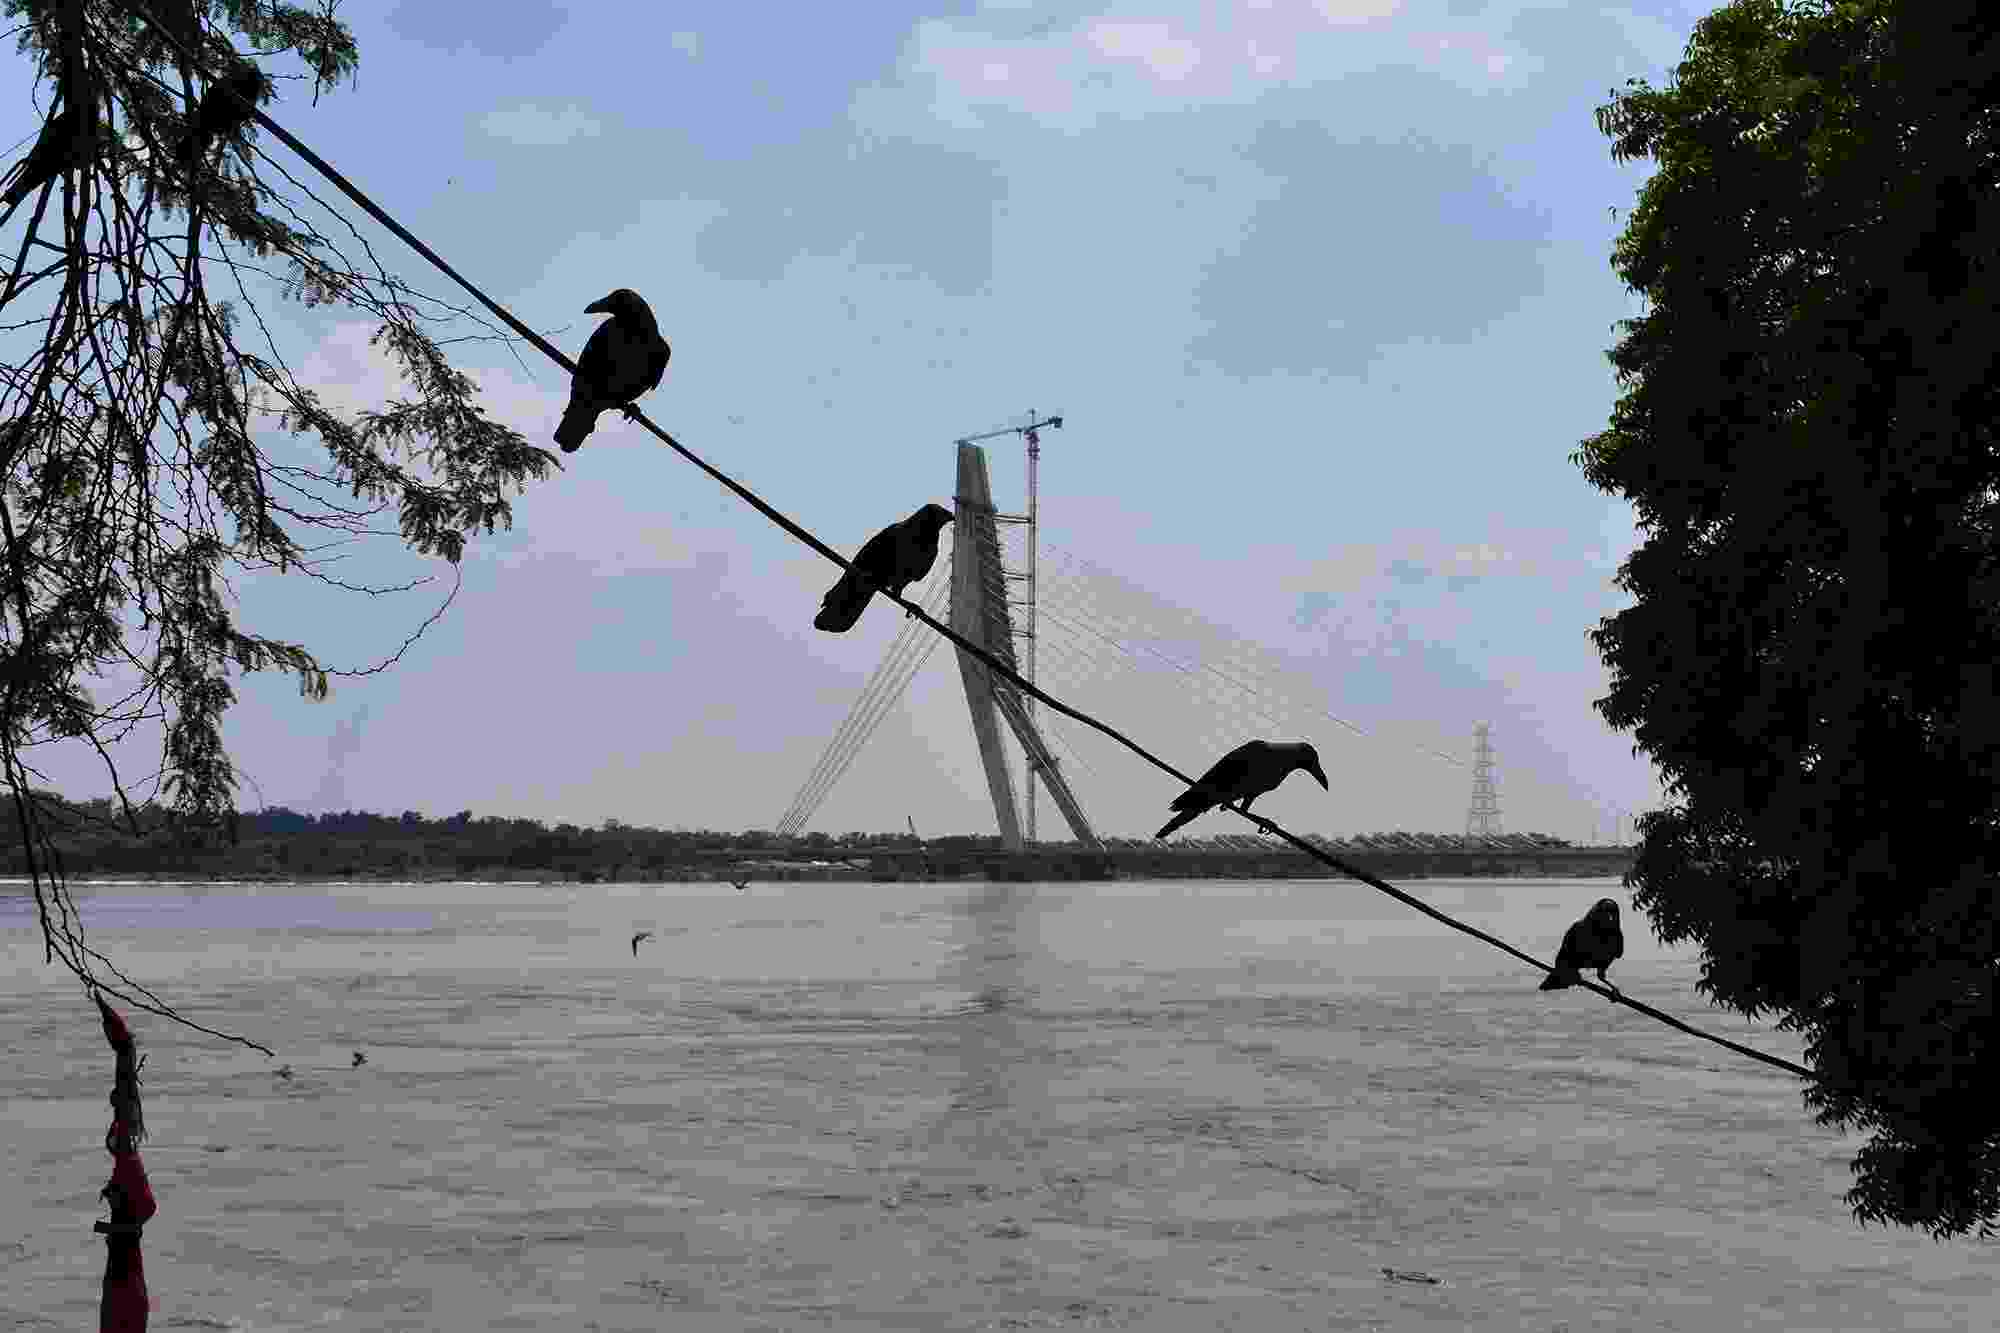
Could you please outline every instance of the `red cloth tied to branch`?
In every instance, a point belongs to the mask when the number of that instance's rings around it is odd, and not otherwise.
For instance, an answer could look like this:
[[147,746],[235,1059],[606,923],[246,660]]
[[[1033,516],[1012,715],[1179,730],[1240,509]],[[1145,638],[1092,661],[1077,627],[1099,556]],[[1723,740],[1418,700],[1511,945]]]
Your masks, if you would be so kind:
[[111,1178],[100,1194],[109,1202],[111,1218],[95,1225],[107,1238],[107,1259],[100,1310],[100,1333],[144,1333],[148,1323],[149,1305],[140,1245],[143,1226],[158,1210],[136,1145],[145,1134],[138,1096],[136,1044],[124,1020],[96,995],[106,1037],[116,1054],[116,1071],[110,1101],[114,1115],[104,1143],[114,1160]]

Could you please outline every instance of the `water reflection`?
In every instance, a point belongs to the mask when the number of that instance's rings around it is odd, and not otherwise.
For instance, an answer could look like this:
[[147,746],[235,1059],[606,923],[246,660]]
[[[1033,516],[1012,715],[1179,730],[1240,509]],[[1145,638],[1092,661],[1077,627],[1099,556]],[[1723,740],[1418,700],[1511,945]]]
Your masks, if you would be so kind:
[[1028,1057],[1023,1035],[1024,1008],[1032,994],[1025,978],[1025,962],[1036,946],[1031,937],[1036,886],[1017,883],[990,883],[978,886],[960,908],[953,980],[969,997],[951,1021],[956,1032],[959,1069],[950,1105],[952,1113],[987,1113],[1016,1104],[1012,1085],[1034,1061]]

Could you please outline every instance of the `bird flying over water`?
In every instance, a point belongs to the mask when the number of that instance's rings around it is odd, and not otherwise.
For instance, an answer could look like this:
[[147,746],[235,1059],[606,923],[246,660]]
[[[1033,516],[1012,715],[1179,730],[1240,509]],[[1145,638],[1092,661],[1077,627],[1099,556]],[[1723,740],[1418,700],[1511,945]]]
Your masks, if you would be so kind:
[[226,77],[211,82],[198,102],[190,118],[187,132],[181,141],[180,154],[184,168],[191,172],[197,162],[215,142],[233,135],[252,122],[254,109],[270,91],[271,83],[258,66],[242,59]]
[[634,934],[631,939],[632,955],[636,958],[638,945],[643,941],[653,937],[654,931],[641,931]]
[[1570,926],[1562,941],[1552,970],[1538,988],[1545,991],[1570,987],[1581,980],[1580,968],[1596,969],[1600,982],[1618,994],[1618,988],[1607,981],[1605,972],[1609,965],[1623,955],[1624,945],[1618,905],[1613,899],[1605,898],[1597,901],[1585,916]]
[[553,437],[564,452],[575,452],[594,429],[599,413],[612,408],[629,408],[634,400],[659,385],[672,353],[647,303],[630,288],[620,288],[586,307],[585,312],[611,315],[593,331],[577,360],[570,399]]
[[1179,813],[1157,832],[1156,838],[1164,838],[1218,805],[1233,805],[1248,814],[1252,801],[1277,788],[1292,771],[1304,770],[1324,788],[1331,790],[1314,746],[1304,742],[1288,743],[1253,740],[1227,753],[1169,806]]
[[751,881],[747,878],[738,880],[733,878],[730,882],[739,892],[746,891]]
[[877,590],[885,590],[900,598],[909,584],[926,577],[937,558],[942,527],[955,521],[951,511],[935,503],[925,505],[909,517],[882,530],[864,544],[853,560],[855,569],[844,574],[823,599],[823,605],[814,622],[816,628],[831,633],[843,633],[855,625]]

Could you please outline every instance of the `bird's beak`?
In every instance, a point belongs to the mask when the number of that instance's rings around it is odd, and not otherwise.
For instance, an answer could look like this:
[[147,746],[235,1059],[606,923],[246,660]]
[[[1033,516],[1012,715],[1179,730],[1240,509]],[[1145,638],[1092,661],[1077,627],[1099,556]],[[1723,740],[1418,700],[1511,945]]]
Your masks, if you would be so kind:
[[602,313],[609,314],[613,312],[609,303],[611,299],[607,296],[596,301],[585,307],[585,313]]
[[1325,789],[1330,791],[1330,786],[1327,778],[1321,766],[1316,762],[1311,762],[1305,766],[1310,775]]

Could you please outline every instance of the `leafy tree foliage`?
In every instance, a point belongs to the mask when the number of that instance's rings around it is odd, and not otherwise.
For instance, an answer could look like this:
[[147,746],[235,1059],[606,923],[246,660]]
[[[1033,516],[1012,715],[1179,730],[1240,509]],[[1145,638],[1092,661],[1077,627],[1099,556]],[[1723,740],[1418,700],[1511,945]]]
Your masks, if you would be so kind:
[[1584,442],[1576,459],[1595,486],[1631,499],[1646,538],[1619,575],[1636,602],[1593,632],[1613,677],[1599,710],[1663,768],[1674,803],[1642,820],[1643,844],[1629,884],[1663,940],[1702,946],[1702,991],[1718,1003],[1802,1031],[1818,1079],[1805,1095],[1820,1124],[1869,1131],[1847,1199],[1857,1217],[1959,1235],[2000,1215],[2000,1031],[1995,1012],[2000,765],[2000,459],[1994,430],[2000,329],[2000,162],[2000,15],[1975,0],[1873,0],[1806,4],[1738,0],[1701,21],[1671,88],[1632,83],[1598,114],[1617,157],[1657,163],[1615,248],[1614,269],[1649,302],[1609,353],[1623,387],[1608,429]]
[[[30,751],[49,741],[91,745],[111,765],[109,745],[139,727],[158,727],[164,745],[158,787],[183,831],[232,827],[236,778],[220,733],[238,673],[277,668],[296,676],[306,696],[325,696],[330,672],[311,649],[239,626],[230,598],[233,571],[281,571],[346,588],[325,562],[392,512],[408,549],[456,563],[468,534],[510,521],[509,492],[547,473],[553,458],[480,412],[471,380],[451,367],[431,330],[471,316],[414,291],[382,268],[362,235],[256,148],[257,127],[242,94],[268,101],[282,84],[324,93],[357,68],[356,45],[329,5],[304,9],[280,0],[5,0],[4,10],[48,94],[45,128],[7,183],[8,215],[26,218],[0,298],[0,336],[10,343],[0,382],[0,757],[33,866],[48,948],[88,980],[93,960],[69,925]],[[335,410],[290,371],[264,311],[283,302],[346,308],[377,323],[374,341],[399,363],[409,396],[354,415]],[[94,697],[86,678],[123,675],[140,686],[110,701]],[[133,821],[116,766],[110,773],[128,823]],[[456,338],[495,337],[483,323]]]

